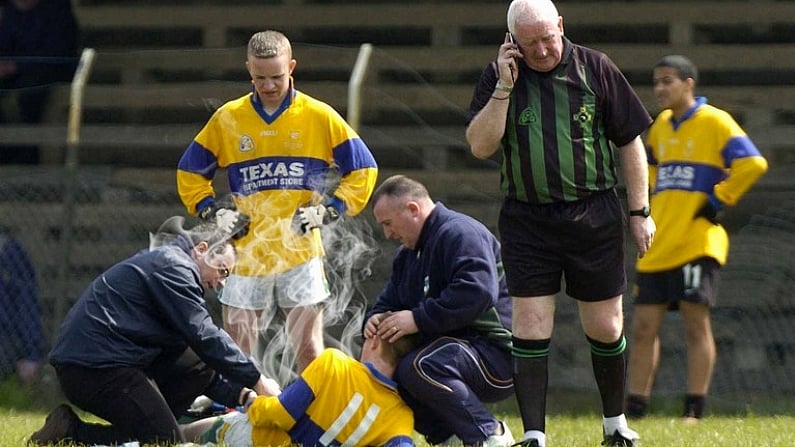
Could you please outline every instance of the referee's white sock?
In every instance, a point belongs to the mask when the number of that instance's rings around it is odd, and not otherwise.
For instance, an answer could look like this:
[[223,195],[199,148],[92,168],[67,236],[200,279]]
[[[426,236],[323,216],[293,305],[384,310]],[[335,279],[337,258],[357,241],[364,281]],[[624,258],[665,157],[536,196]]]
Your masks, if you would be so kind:
[[530,430],[525,432],[523,436],[523,440],[534,439],[538,440],[539,447],[546,447],[545,441],[546,437],[544,432],[537,430]]
[[627,421],[625,415],[621,413],[621,415],[613,417],[603,417],[603,424],[604,434],[611,435],[620,428],[624,428],[628,427]]
[[622,437],[629,439],[636,440],[640,438],[638,434],[634,430],[629,429],[625,415],[623,414],[617,416],[608,418],[603,416],[603,426],[605,435],[613,435],[617,430]]

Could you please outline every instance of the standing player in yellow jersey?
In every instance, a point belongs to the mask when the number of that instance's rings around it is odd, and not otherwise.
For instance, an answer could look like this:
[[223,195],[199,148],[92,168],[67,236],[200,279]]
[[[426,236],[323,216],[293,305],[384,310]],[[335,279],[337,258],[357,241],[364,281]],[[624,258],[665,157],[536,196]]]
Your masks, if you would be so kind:
[[716,350],[711,328],[710,309],[715,303],[720,267],[725,264],[728,253],[728,234],[717,218],[722,207],[735,205],[741,197],[767,170],[767,163],[747,135],[728,113],[708,104],[706,98],[693,95],[697,80],[697,69],[691,61],[680,55],[662,57],[653,68],[654,93],[661,111],[649,131],[647,145],[651,191],[651,215],[658,226],[653,246],[636,262],[637,277],[634,292],[634,311],[629,369],[629,391],[627,410],[629,416],[642,417],[646,412],[659,359],[658,331],[666,311],[678,309],[684,321],[688,360],[687,389],[683,416],[690,422],[702,417],[716,357]]
[[[323,302],[329,298],[330,292],[323,268],[323,251],[318,228],[344,214],[355,216],[366,206],[377,179],[377,165],[368,147],[342,117],[328,105],[296,89],[291,75],[296,65],[289,40],[281,32],[269,30],[253,34],[248,44],[246,65],[253,87],[250,93],[226,103],[217,110],[187,149],[178,164],[177,181],[179,194],[188,211],[204,219],[251,218],[250,231],[238,243],[239,262],[229,278],[219,299],[222,303],[224,327],[245,353],[255,354],[261,313],[275,304],[285,312],[288,337],[295,355],[297,372],[302,370],[323,350]],[[223,205],[216,197],[213,180],[217,168],[226,168],[234,204]]]

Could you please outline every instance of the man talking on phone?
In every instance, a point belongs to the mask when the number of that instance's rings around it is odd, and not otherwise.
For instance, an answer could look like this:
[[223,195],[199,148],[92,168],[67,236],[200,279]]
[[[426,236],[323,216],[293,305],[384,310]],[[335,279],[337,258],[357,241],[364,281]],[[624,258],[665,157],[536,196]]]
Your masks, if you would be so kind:
[[620,160],[629,211],[629,228],[641,257],[649,249],[656,227],[649,215],[647,158],[640,136],[653,120],[619,69],[606,55],[570,42],[564,35],[563,20],[551,0],[514,0],[509,6],[507,18],[508,29],[495,61],[487,66],[475,90],[469,112],[466,136],[474,156],[484,159],[502,151],[501,189],[505,196],[498,224],[508,289],[513,299],[512,345],[514,388],[523,422],[522,447],[546,446],[545,424],[548,365],[556,297],[565,279],[566,293],[577,301],[581,324],[590,347],[593,370],[601,398],[603,446],[635,446],[639,435],[628,428],[623,409],[626,368],[626,342],[623,329],[622,296],[626,289],[624,254],[625,214],[615,188],[618,183],[616,154]]

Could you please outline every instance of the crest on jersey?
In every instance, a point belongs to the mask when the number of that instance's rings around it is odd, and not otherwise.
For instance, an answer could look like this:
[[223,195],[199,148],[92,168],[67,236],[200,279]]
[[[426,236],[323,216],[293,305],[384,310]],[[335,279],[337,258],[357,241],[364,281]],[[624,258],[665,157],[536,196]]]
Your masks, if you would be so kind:
[[573,114],[572,119],[580,125],[582,129],[586,129],[591,126],[593,122],[594,112],[594,105],[582,105],[577,113]]
[[529,107],[522,111],[519,117],[519,125],[526,126],[536,123],[539,120],[535,112],[532,108]]
[[249,152],[253,150],[254,150],[255,146],[253,139],[247,135],[243,135],[240,140],[239,145],[239,151],[242,152]]

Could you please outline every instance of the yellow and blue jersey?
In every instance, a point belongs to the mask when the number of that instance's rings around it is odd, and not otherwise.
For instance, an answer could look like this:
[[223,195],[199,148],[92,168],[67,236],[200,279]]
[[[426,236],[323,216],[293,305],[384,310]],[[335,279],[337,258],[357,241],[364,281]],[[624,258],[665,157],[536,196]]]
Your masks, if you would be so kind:
[[658,228],[651,248],[636,264],[638,272],[656,272],[673,269],[701,257],[711,257],[722,265],[726,262],[729,246],[728,236],[722,225],[715,225],[707,219],[693,217],[712,195],[727,206],[734,206],[741,197],[767,170],[767,162],[744,131],[728,113],[706,103],[706,98],[698,97],[695,105],[679,121],[675,121],[671,109],[660,113],[649,130],[647,142],[651,190],[651,215]]
[[326,348],[302,373],[299,379],[292,383],[278,396],[256,398],[248,412],[252,427],[252,438],[254,445],[280,446],[285,445],[322,446],[371,446],[404,447],[413,446],[413,413],[398,394],[396,382],[380,373],[369,364],[362,363],[336,349]]
[[253,93],[229,101],[215,112],[184,153],[178,165],[177,182],[179,194],[189,213],[195,214],[216,196],[213,179],[218,168],[226,169],[229,189],[239,210],[252,218],[249,234],[238,245],[238,260],[235,273],[246,276],[260,276],[284,272],[321,254],[319,248],[311,236],[301,236],[290,226],[297,207],[319,202],[323,196],[331,197],[329,204],[352,217],[365,207],[374,188],[377,176],[377,165],[368,147],[358,135],[332,107],[293,88],[280,108],[271,115],[264,110]]

